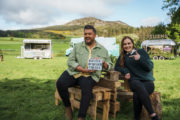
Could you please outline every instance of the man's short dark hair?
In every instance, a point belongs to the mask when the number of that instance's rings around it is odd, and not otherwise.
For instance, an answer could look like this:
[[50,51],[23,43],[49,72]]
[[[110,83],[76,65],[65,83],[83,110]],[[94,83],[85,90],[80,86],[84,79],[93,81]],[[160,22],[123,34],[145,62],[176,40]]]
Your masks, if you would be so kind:
[[95,30],[94,26],[90,25],[85,25],[84,30],[87,29],[92,29],[95,34],[96,34],[96,28]]

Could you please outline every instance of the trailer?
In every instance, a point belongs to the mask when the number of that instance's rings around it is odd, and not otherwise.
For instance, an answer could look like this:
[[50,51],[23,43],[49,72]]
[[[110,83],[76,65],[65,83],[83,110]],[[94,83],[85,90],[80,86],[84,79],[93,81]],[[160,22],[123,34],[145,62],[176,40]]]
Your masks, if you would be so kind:
[[175,42],[173,40],[169,39],[161,39],[157,40],[146,40],[141,43],[141,48],[144,48],[149,55],[152,59],[156,60],[161,59],[159,60],[170,59],[174,59],[176,57],[177,53],[177,46]]
[[31,39],[24,39],[23,42],[23,46],[21,46],[21,58],[28,58],[39,59],[48,58],[52,58],[52,45],[51,40],[47,40]]
[[[119,44],[116,44],[116,39],[113,37],[96,37],[95,40],[107,49],[110,56],[111,55],[117,57],[119,56]],[[80,37],[82,38],[72,38],[70,44],[70,49],[69,47],[66,51],[66,54],[64,55],[69,56],[73,49],[74,45],[80,42],[84,41],[84,37]]]
[[180,56],[180,42],[177,42],[177,47],[178,45],[177,50],[178,56]]
[[0,50],[0,62],[3,61],[3,53],[1,49]]

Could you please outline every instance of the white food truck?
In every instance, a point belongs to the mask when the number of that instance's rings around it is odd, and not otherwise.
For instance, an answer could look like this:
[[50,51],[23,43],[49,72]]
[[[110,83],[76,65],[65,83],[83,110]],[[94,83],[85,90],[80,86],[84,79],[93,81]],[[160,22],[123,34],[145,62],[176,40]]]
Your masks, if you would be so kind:
[[52,58],[52,45],[51,40],[47,40],[31,39],[24,39],[23,42],[23,46],[21,46],[21,58],[30,58],[39,59],[48,58]]

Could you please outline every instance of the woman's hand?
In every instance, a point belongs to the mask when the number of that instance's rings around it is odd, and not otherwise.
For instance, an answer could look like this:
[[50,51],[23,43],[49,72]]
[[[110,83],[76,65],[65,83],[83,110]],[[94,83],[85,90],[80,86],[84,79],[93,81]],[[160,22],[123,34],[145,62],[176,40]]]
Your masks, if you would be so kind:
[[130,77],[130,73],[126,73],[128,74],[125,74],[125,79],[129,80],[131,76]]
[[138,52],[136,50],[136,54],[134,55],[129,56],[129,57],[133,57],[135,60],[139,60],[140,58],[140,56]]

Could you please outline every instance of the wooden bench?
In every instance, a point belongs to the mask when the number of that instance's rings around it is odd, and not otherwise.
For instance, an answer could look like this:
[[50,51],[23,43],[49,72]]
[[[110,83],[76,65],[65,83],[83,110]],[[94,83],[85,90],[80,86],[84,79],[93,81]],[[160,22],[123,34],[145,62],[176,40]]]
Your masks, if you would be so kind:
[[[103,118],[102,120],[104,120],[108,119],[109,114],[110,115],[115,118],[118,111],[120,111],[120,102],[116,99],[125,99],[131,101],[132,101],[133,96],[133,92],[130,89],[128,83],[128,81],[124,79],[124,77],[120,72],[114,71],[106,71],[108,72],[104,72],[99,82],[93,89],[93,91],[100,91],[98,92],[93,92],[93,95],[96,96],[99,94],[102,94],[100,95],[102,99],[96,98],[93,100],[91,101],[97,101],[95,102],[91,102],[91,105],[88,111],[88,112],[92,117],[95,120],[97,115],[98,114],[96,110],[100,107],[102,111],[104,111],[102,114]],[[153,92],[150,96],[150,97],[154,111],[157,113],[160,118],[161,118],[162,114],[161,100],[161,96],[159,92]],[[73,87],[69,89],[71,99],[70,97],[70,99],[73,106],[73,108],[79,108],[80,103],[78,102],[80,99],[81,94],[80,89],[81,88]],[[142,114],[141,116],[142,120],[147,120],[150,118],[145,108],[143,106]],[[56,90],[55,97],[55,102],[57,106],[60,99],[59,95]],[[109,94],[110,96],[111,97],[106,100],[102,96],[106,95],[104,94]],[[80,91],[78,92],[73,92],[75,91]],[[105,111],[105,107],[107,110]],[[109,111],[109,113],[106,112]],[[107,92],[106,90],[107,88]],[[109,100],[109,104],[108,102]],[[104,105],[104,109],[103,107]]]
[[[89,107],[87,113],[89,113],[91,116],[93,120],[96,120],[97,114],[103,118],[101,119],[104,120],[108,120],[109,115],[110,101],[111,94],[110,89],[98,86],[95,86],[93,89],[92,94],[93,92],[93,99],[92,99]],[[81,90],[79,87],[71,87],[70,89],[69,87],[70,99],[73,110],[75,108],[79,109],[80,107]],[[97,109],[100,108],[102,113],[102,117],[101,114],[100,113],[99,115]]]
[[[118,72],[117,73],[115,72],[113,73],[119,75],[119,79],[121,82],[121,88],[117,90],[117,94],[119,95],[117,95],[119,99],[125,99],[129,101],[132,101],[133,97],[133,93],[130,89],[129,87],[128,80],[126,80],[122,74]],[[153,108],[155,113],[157,113],[157,114],[161,120],[162,114],[161,98],[161,96],[160,92],[154,91],[150,96],[150,98],[152,105]],[[142,111],[141,116],[141,120],[150,120],[150,117],[147,111],[144,107],[144,105]]]
[[[162,110],[161,101],[161,97],[160,92],[155,92],[157,91],[153,92],[150,96],[150,98],[154,112],[158,115],[161,120],[162,117]],[[145,108],[144,105],[142,111],[141,116],[141,120],[151,120],[149,114]]]
[[119,76],[117,73],[118,72],[112,71],[107,71],[102,75],[104,75],[97,84],[99,86],[105,87],[111,89],[111,94],[110,105],[110,109],[109,113],[111,117],[116,118],[116,115],[119,110],[120,112],[120,103],[117,99],[117,93],[118,95],[117,91],[120,87],[121,86],[121,82],[119,80],[118,82]]
[[[121,86],[121,82],[119,80],[118,82],[119,76],[119,75],[115,74],[118,72],[110,71],[106,71],[108,72],[103,72],[103,75],[100,80],[97,84],[93,89],[93,95],[95,96],[91,103],[91,105],[89,108],[88,112],[92,117],[94,120],[96,117],[97,116],[102,116],[100,117],[104,119],[102,120],[107,120],[109,115],[111,115],[114,119],[116,116],[116,114],[119,110],[120,112],[120,103],[121,102],[117,101],[117,91],[120,86]],[[72,87],[70,88],[69,89],[70,97],[72,108],[79,108],[80,104],[79,99],[80,101],[81,92],[80,88],[76,87]],[[58,104],[61,99],[56,89],[55,96],[55,104],[58,105]],[[102,113],[102,115],[101,115],[95,110],[100,109],[101,109]],[[110,95],[110,97],[107,96]],[[99,97],[96,97],[97,96]]]
[[[93,92],[93,98],[90,103],[90,105],[87,112],[92,118],[93,120],[97,120],[96,119],[97,116],[102,118],[102,120],[108,120],[109,115],[110,101],[111,94],[110,89],[98,86],[95,86],[93,89],[92,94]],[[70,96],[71,106],[74,111],[74,107],[75,108],[79,109],[80,107],[81,91],[80,87],[76,86],[77,87],[72,87],[68,89],[68,90],[70,94]],[[55,104],[57,105],[59,104],[59,100],[61,100],[61,98],[60,98],[58,93],[56,89],[55,96]],[[101,110],[102,114],[98,114],[97,111],[98,108],[102,109]]]

